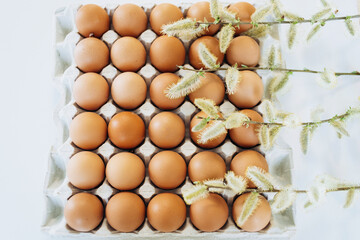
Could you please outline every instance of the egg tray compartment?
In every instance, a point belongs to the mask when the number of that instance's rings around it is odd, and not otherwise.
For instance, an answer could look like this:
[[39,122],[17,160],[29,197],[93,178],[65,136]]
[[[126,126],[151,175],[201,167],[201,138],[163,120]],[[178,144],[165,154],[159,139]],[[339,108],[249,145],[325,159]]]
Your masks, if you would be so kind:
[[[271,222],[267,228],[257,233],[249,233],[237,228],[231,216],[232,197],[225,197],[229,206],[229,217],[227,223],[219,231],[210,233],[199,231],[192,225],[188,216],[183,226],[174,233],[161,233],[152,228],[146,219],[143,225],[136,231],[132,233],[120,233],[111,228],[105,218],[97,228],[87,233],[78,233],[67,226],[63,214],[63,208],[68,198],[74,194],[82,191],[72,186],[67,179],[65,170],[66,164],[70,157],[81,150],[74,145],[69,138],[69,126],[73,117],[84,111],[76,105],[71,93],[72,86],[77,77],[83,74],[76,68],[73,58],[73,52],[75,45],[83,38],[77,33],[74,21],[75,13],[79,6],[72,5],[58,10],[55,17],[56,41],[55,72],[54,82],[58,97],[54,115],[57,133],[57,138],[50,152],[45,188],[46,209],[42,229],[53,235],[110,237],[131,238],[149,237],[162,238],[187,238],[191,237],[202,238],[236,238],[245,237],[251,239],[288,239],[295,232],[294,209],[291,208],[280,214],[273,214]],[[170,192],[181,195],[181,190],[192,184],[188,177],[181,186],[173,190],[162,190],[153,185],[149,179],[147,165],[153,155],[162,150],[152,144],[146,131],[146,137],[143,143],[132,151],[144,160],[146,167],[146,176],[144,182],[136,189],[132,191],[142,196],[147,206],[151,197],[161,192]],[[279,139],[274,149],[266,154],[270,173],[281,177],[286,185],[292,183],[292,151],[283,140]],[[186,127],[186,133],[185,140],[173,150],[181,154],[188,163],[192,156],[199,152],[208,150],[199,148],[190,140],[189,125],[191,118],[199,111],[187,98],[184,103],[176,109],[172,111],[178,115],[184,120]],[[218,147],[210,150],[218,153],[225,159],[228,170],[232,156],[243,150],[232,143],[228,136],[225,141]],[[141,117],[148,127],[151,117],[162,111],[151,103],[148,92],[146,101],[138,108],[133,111]],[[105,206],[110,197],[120,191],[111,187],[105,178],[103,183],[95,189],[87,191],[96,195],[101,198]],[[93,151],[101,156],[105,163],[115,154],[124,151],[116,147],[108,140],[97,149]],[[108,123],[113,115],[124,110],[116,106],[110,96],[109,101],[97,111]],[[151,64],[148,57],[146,65],[138,73],[145,79],[148,88],[152,79],[160,73]],[[149,27],[139,38],[148,52],[152,41],[156,38],[156,34]],[[110,63],[100,73],[110,84],[120,72]],[[261,43],[261,55],[266,54],[267,45],[278,44],[277,36],[267,36]],[[102,40],[110,47],[119,37],[112,29],[103,35]],[[236,109],[226,98],[219,108],[224,112],[230,112]],[[148,16],[154,4],[139,2],[134,3],[143,6]],[[108,4],[105,8],[111,16],[118,4]],[[263,72],[258,72],[265,83],[269,75]],[[184,12],[191,4],[185,3],[179,5]],[[187,51],[191,42],[183,42]],[[225,73],[220,71],[216,72],[222,79]],[[182,76],[185,70],[180,70],[175,73]],[[272,194],[265,194],[266,197],[272,198]],[[258,146],[253,149],[260,151]],[[255,5],[259,5],[259,1]]]

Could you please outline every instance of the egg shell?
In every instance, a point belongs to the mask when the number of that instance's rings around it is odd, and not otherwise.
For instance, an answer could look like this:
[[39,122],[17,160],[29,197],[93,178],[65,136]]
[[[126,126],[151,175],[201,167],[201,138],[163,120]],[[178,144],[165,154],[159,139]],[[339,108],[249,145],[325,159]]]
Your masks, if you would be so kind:
[[[215,22],[214,21],[216,20],[211,16],[210,9],[210,3],[205,1],[203,2],[198,2],[191,5],[187,12],[187,18],[193,19],[199,21]],[[205,35],[213,35],[219,30],[220,26],[220,24],[215,24],[217,25],[212,24],[204,32]]]
[[198,152],[195,156],[194,155],[191,159],[188,166],[188,175],[192,182],[209,180],[210,179],[217,179],[224,178],[226,171],[226,165],[224,159],[218,154],[214,152],[208,151]]
[[108,130],[109,137],[112,143],[118,147],[124,149],[131,149],[136,147],[144,140],[145,136],[145,125],[143,120],[136,114],[132,112],[120,112],[111,118],[109,123]]
[[139,186],[143,181],[145,177],[145,166],[142,160],[136,155],[132,153],[128,152],[121,152],[111,157],[108,162],[106,166],[106,176],[108,181],[110,185],[119,190],[130,190],[135,188]]
[[229,212],[228,206],[225,200],[219,194],[211,193],[205,198],[197,201],[190,205],[190,219],[193,224],[197,228],[202,231],[209,232],[217,231],[224,226],[228,218]]
[[109,50],[105,43],[98,39],[93,37],[89,37],[82,40],[77,44],[74,50],[74,59],[77,66],[81,71],[86,72],[100,72],[103,68],[109,64]]
[[[231,12],[236,13],[236,17],[239,19],[243,22],[251,22],[251,16],[256,10],[254,6],[249,3],[245,2],[236,2],[238,3],[231,4],[228,9]],[[238,34],[242,33],[252,28],[252,24],[243,24],[236,27],[236,32],[234,33]]]
[[220,77],[213,73],[207,72],[205,72],[203,78],[201,75],[200,78],[201,84],[199,88],[189,94],[189,98],[192,103],[194,103],[195,99],[198,98],[204,98],[209,99],[214,101],[216,105],[220,105],[223,102],[225,94],[225,87],[223,82]]
[[161,148],[168,149],[173,148],[179,145],[183,140],[185,136],[185,125],[183,121],[179,116],[174,113],[170,112],[161,112],[153,117],[150,122],[148,128],[150,140],[156,145]]
[[165,110],[171,110],[176,108],[180,106],[184,101],[185,97],[175,98],[177,99],[171,99],[167,97],[165,91],[172,85],[177,83],[180,79],[181,78],[177,75],[172,73],[162,73],[155,77],[152,81],[149,88],[150,96],[151,101],[159,108]]
[[130,232],[134,231],[141,226],[144,221],[145,217],[145,205],[143,201],[137,194],[130,192],[120,192],[111,197],[106,206],[105,212],[107,221],[108,221],[109,225],[117,231],[124,232]]
[[95,113],[91,112],[84,112],[77,115],[71,122],[69,131],[70,137],[73,143],[80,148],[87,150],[91,150],[97,148],[104,143],[107,138],[107,125],[104,119],[99,115]]
[[147,86],[145,81],[139,74],[132,72],[125,72],[118,75],[114,80],[111,87],[111,91],[112,97],[115,102],[120,108],[127,109],[134,109],[138,107],[145,101],[147,92]]
[[170,36],[160,36],[153,41],[150,47],[149,53],[151,64],[161,72],[174,72],[179,68],[176,66],[182,66],[185,61],[185,56],[186,52],[183,43],[178,39],[174,37]]
[[[229,135],[232,141],[237,145],[241,147],[248,148],[254,147],[255,146],[259,144],[258,131],[260,127],[260,125],[256,124],[249,124],[249,127],[245,126],[237,127],[239,128],[234,128],[229,130]],[[242,113],[246,115],[250,118],[250,120],[258,122],[263,122],[263,119],[261,115],[257,112],[253,110],[248,109],[244,109],[239,112]]]
[[150,24],[152,29],[157,35],[161,35],[161,27],[164,25],[175,22],[183,18],[183,15],[180,9],[174,5],[169,3],[163,3],[155,6],[152,10],[150,14]]
[[[271,219],[271,209],[270,205],[264,196],[260,195],[259,196],[260,203],[259,204],[253,213],[247,220],[243,225],[239,226],[242,230],[250,232],[254,232],[259,231],[265,228],[269,223]],[[250,193],[245,193],[241,195],[234,201],[232,209],[232,216],[235,222],[236,222],[236,218],[237,220],[241,214],[242,209],[244,204],[248,197],[249,197]]]
[[147,26],[147,20],[148,22],[147,16],[144,10],[140,7],[134,4],[129,3],[118,6],[114,12],[112,20],[113,25],[114,29],[119,35],[124,36],[129,36],[137,38],[140,34],[146,30]]
[[66,173],[69,180],[72,185],[80,189],[88,190],[94,188],[98,186],[103,182],[105,175],[105,166],[103,160],[96,154],[92,152],[87,151],[83,151],[77,153],[69,159],[66,169]]
[[150,160],[148,168],[150,180],[158,187],[164,189],[173,189],[177,187],[182,183],[183,183],[186,177],[186,164],[184,160],[181,155],[173,151],[161,151],[152,157],[152,159]]
[[226,52],[226,56],[227,62],[231,65],[237,64],[238,66],[245,65],[249,67],[253,67],[257,65],[259,63],[260,57],[260,47],[258,43],[252,38],[247,36],[238,36],[232,40]]
[[217,64],[221,65],[223,61],[224,57],[224,53],[221,53],[219,45],[219,41],[217,38],[209,36],[204,36],[195,40],[191,45],[189,49],[189,59],[190,63],[194,68],[199,69],[204,68],[202,69],[207,69],[202,63],[198,53],[198,47],[200,43],[203,43],[214,56],[217,57]]
[[230,170],[234,172],[236,175],[241,176],[248,180],[248,187],[251,188],[255,188],[256,186],[251,180],[246,177],[246,172],[248,168],[248,167],[255,166],[261,168],[266,172],[270,171],[266,160],[263,155],[256,151],[252,150],[246,150],[237,154],[232,160],[230,166]]
[[128,71],[135,72],[145,65],[146,61],[146,52],[145,48],[141,42],[137,39],[133,37],[122,37],[115,41],[111,48],[110,54],[113,65],[121,71],[124,72]]
[[102,106],[108,101],[109,95],[109,87],[108,83],[104,77],[99,74],[95,73],[85,73],[76,79],[73,86],[73,96],[77,104],[83,109],[93,111],[98,109]]
[[109,30],[110,21],[107,13],[104,9],[99,6],[95,4],[87,4],[80,7],[76,14],[75,23],[79,33],[85,37],[96,36],[94,37],[100,38],[105,32]]
[[193,142],[198,146],[202,148],[208,149],[217,147],[218,146],[225,140],[227,134],[225,133],[221,135],[218,136],[218,137],[208,141],[205,143],[200,143],[199,144],[198,139],[200,139],[202,132],[206,130],[207,128],[211,126],[211,124],[215,121],[210,120],[208,124],[205,128],[200,131],[196,132],[191,131],[191,129],[199,123],[202,119],[197,118],[200,117],[204,118],[208,117],[208,115],[202,111],[198,113],[192,118],[189,129],[190,133],[190,136]]
[[172,232],[180,228],[184,224],[186,217],[186,206],[184,202],[178,195],[171,193],[160,193],[151,199],[148,205],[147,210],[147,217],[149,222],[152,227],[159,231],[164,232]]
[[241,108],[252,108],[258,104],[261,100],[263,96],[264,92],[264,88],[263,83],[259,75],[252,71],[245,70],[240,72],[241,80],[237,85],[233,94],[228,94],[228,98],[236,107]]
[[104,209],[103,205],[99,198],[92,194],[83,192],[71,196],[66,203],[64,210],[64,215],[66,222],[70,227],[76,231],[83,232],[87,232],[92,230],[96,228],[100,224],[103,219],[103,215]]

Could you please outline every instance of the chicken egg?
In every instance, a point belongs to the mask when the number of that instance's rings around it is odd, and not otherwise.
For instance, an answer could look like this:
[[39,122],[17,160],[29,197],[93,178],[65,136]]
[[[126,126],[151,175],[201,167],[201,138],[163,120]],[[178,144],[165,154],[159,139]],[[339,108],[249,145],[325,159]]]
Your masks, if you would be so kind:
[[104,143],[107,138],[107,125],[104,119],[99,115],[95,113],[91,112],[84,112],[77,115],[72,121],[70,125],[70,129],[69,131],[70,137],[73,143],[80,148],[87,150],[91,150],[97,148]]
[[93,111],[98,109],[102,106],[108,101],[109,93],[109,87],[108,83],[105,78],[103,78],[100,74],[94,73],[85,73],[76,79],[73,86],[73,96],[77,104],[83,109]]
[[168,149],[173,148],[179,145],[183,140],[185,136],[185,125],[183,121],[179,116],[174,113],[170,112],[161,112],[153,117],[150,122],[148,127],[150,140],[156,145],[161,148]]
[[185,221],[186,217],[186,206],[184,202],[178,195],[171,193],[160,193],[151,199],[148,205],[147,210],[147,214],[148,220],[152,227],[159,231],[164,232],[172,232],[178,229],[182,226]]
[[207,69],[203,64],[199,56],[198,51],[198,47],[200,43],[203,43],[208,49],[217,59],[217,64],[221,65],[223,61],[224,57],[224,53],[221,53],[219,45],[219,41],[217,38],[209,36],[204,36],[195,40],[191,45],[189,49],[189,59],[190,63],[194,68],[199,69],[204,68],[202,69]]
[[87,232],[92,230],[96,228],[100,224],[103,219],[103,215],[104,209],[103,205],[99,198],[92,194],[83,192],[71,196],[66,203],[64,210],[64,216],[67,224],[73,229],[77,231],[83,232]]
[[154,67],[155,67],[161,72],[173,72],[177,70],[179,66],[183,65],[185,61],[185,48],[182,42],[178,39],[174,37],[164,35],[166,36],[161,36],[155,39],[152,43],[150,47],[149,56],[150,54],[150,60]]
[[110,185],[119,190],[130,190],[135,188],[139,186],[143,182],[145,175],[145,167],[143,161],[136,155],[132,153],[128,152],[120,152],[110,158],[106,166],[106,176],[108,181]]
[[89,37],[82,40],[77,44],[74,50],[74,59],[77,66],[81,71],[86,72],[100,72],[104,67],[108,65],[109,61],[109,50],[105,43],[98,39],[93,37]]
[[110,54],[112,62],[119,70],[124,72],[129,71],[134,72],[138,71],[141,67],[145,65],[146,59],[146,52],[145,48],[141,42],[137,39],[133,37],[122,37],[115,41],[111,48]]
[[146,30],[147,26],[147,17],[145,11],[140,7],[134,4],[128,3],[129,4],[124,4],[117,7],[113,15],[112,22],[115,30],[119,35],[124,36],[129,36],[137,38],[140,34]]
[[76,14],[75,24],[80,34],[85,37],[96,36],[94,37],[100,38],[105,32],[109,30],[110,21],[107,13],[104,9],[97,5],[93,4],[86,4],[79,8]]
[[131,149],[136,147],[144,140],[145,136],[145,126],[144,122],[141,117],[136,114],[132,112],[120,112],[111,118],[109,123],[108,130],[109,137],[112,143],[118,147],[124,149]]
[[192,103],[194,103],[195,99],[198,98],[204,98],[209,99],[214,101],[216,105],[221,105],[219,104],[223,102],[225,94],[225,87],[223,82],[220,77],[219,77],[215,74],[214,73],[206,72],[203,77],[201,75],[200,78],[201,84],[199,88],[189,94],[189,98]]
[[[193,19],[199,21],[215,22],[214,21],[216,20],[211,16],[210,9],[210,4],[211,3],[203,1],[205,2],[198,2],[191,5],[187,12],[187,18]],[[219,30],[220,26],[219,24],[211,24],[205,32],[205,35],[213,35]]]
[[226,171],[226,166],[225,162],[222,157],[218,154],[214,152],[208,151],[204,151],[198,153],[192,157],[189,163],[188,170],[189,177],[192,182],[209,180],[210,179],[217,179],[224,178]]
[[100,185],[104,179],[105,173],[105,166],[103,160],[96,154],[92,152],[87,151],[83,151],[77,153],[71,157],[67,164],[66,171],[67,177],[71,184],[80,189],[88,190],[96,187]]
[[233,104],[239,108],[252,108],[258,104],[263,97],[264,89],[263,83],[259,75],[252,71],[245,70],[240,72],[241,80],[237,85],[233,94],[228,94],[228,98]]
[[204,118],[208,117],[208,115],[202,111],[198,113],[192,118],[192,119],[190,123],[190,136],[193,142],[199,147],[208,149],[210,148],[214,148],[220,145],[225,139],[227,134],[225,133],[213,139],[208,141],[205,143],[199,143],[198,140],[200,139],[202,132],[206,130],[206,129],[215,121],[211,120],[210,121],[205,128],[200,131],[196,132],[193,132],[191,129],[199,123],[202,119],[199,118]]
[[[237,145],[241,147],[248,148],[253,147],[259,144],[258,131],[260,127],[260,125],[256,124],[249,124],[249,126],[243,126],[236,128],[230,129],[229,132],[230,137],[233,142]],[[239,112],[242,113],[246,115],[250,118],[250,120],[258,122],[263,122],[263,119],[261,115],[257,112],[253,110],[248,109],[244,109]]]
[[190,205],[190,219],[194,226],[200,230],[206,232],[211,232],[219,230],[220,228],[224,226],[228,218],[229,211],[228,206],[224,198],[219,195],[214,193],[210,193],[206,198],[196,201]]
[[241,176],[248,180],[248,187],[251,188],[255,188],[256,186],[251,180],[246,177],[246,172],[248,167],[254,166],[258,167],[262,169],[266,172],[269,170],[267,162],[263,155],[256,151],[252,150],[246,150],[237,154],[232,160],[230,166],[230,170],[234,172],[236,175]]
[[[271,219],[271,209],[270,205],[264,196],[260,195],[259,196],[259,204],[256,208],[252,214],[245,222],[245,223],[240,226],[239,227],[245,231],[252,232],[260,231],[261,230],[265,228],[269,223]],[[235,222],[237,222],[237,220],[240,216],[245,202],[250,195],[250,193],[245,193],[241,195],[234,201],[232,211],[232,216]]]
[[230,65],[232,65],[237,64],[238,66],[245,65],[249,67],[253,67],[257,65],[260,59],[260,47],[258,43],[252,38],[247,36],[238,36],[232,40],[227,50],[226,55],[227,60]]
[[161,35],[162,26],[171,23],[175,22],[183,18],[183,15],[180,9],[174,5],[169,3],[161,3],[163,4],[156,5],[152,10],[150,16],[150,24],[152,29],[156,34]]
[[149,89],[151,101],[158,107],[161,109],[166,110],[171,110],[176,108],[182,104],[185,98],[186,97],[182,97],[175,99],[171,99],[167,97],[165,92],[168,88],[174,84],[176,84],[180,79],[181,78],[177,75],[172,73],[162,73],[153,79],[150,85],[150,89]]
[[138,107],[146,100],[147,86],[145,81],[139,74],[132,72],[125,72],[118,75],[114,80],[111,87],[111,92],[113,99],[118,106],[124,109],[133,109]]
[[[249,3],[245,2],[236,2],[238,3],[231,4],[228,9],[231,12],[236,13],[236,17],[242,21],[243,22],[251,22],[251,16],[256,10],[254,6]],[[248,30],[252,28],[252,24],[242,24],[236,27],[236,34],[239,34]]]
[[186,164],[184,160],[181,155],[173,151],[163,151],[158,153],[152,157],[149,163],[149,168],[148,166],[150,180],[158,187],[164,189],[173,189],[177,187],[185,180],[186,176]]
[[145,216],[145,205],[143,201],[137,194],[130,192],[120,192],[111,197],[109,201],[106,206],[105,212],[106,218],[110,226],[114,228],[116,231],[125,232],[130,232],[134,231],[144,222]]

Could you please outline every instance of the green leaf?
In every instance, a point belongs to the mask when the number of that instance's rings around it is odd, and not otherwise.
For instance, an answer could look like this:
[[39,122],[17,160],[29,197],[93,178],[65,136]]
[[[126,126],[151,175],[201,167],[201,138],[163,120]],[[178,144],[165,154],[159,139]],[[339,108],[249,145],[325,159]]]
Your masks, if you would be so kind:
[[190,130],[193,132],[198,132],[204,129],[206,126],[208,122],[208,120],[209,119],[205,118],[203,119]]

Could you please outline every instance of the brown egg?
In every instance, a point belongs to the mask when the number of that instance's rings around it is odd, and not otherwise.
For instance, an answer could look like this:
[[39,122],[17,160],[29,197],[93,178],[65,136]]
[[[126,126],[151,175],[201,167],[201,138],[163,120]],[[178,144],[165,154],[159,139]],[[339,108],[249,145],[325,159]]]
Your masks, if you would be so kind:
[[118,147],[124,149],[131,149],[136,147],[144,140],[145,136],[145,125],[143,120],[136,114],[132,112],[121,112],[113,116],[109,123],[108,130],[109,137],[112,143]]
[[95,113],[91,112],[83,112],[76,116],[72,121],[70,125],[70,129],[69,131],[70,137],[73,143],[80,148],[87,150],[91,150],[97,148],[104,143],[107,138],[107,125],[104,119],[99,115]]
[[[231,4],[229,8],[227,9],[231,12],[236,13],[236,17],[242,21],[245,22],[251,22],[251,16],[256,10],[254,6],[246,2],[236,2],[238,3]],[[243,24],[236,27],[236,34],[239,34],[248,30],[252,28],[252,25],[250,24]]]
[[244,70],[246,71],[241,71],[241,82],[237,84],[235,91],[236,92],[232,94],[228,94],[228,98],[233,104],[239,108],[252,108],[258,104],[262,98],[264,92],[264,88],[263,83],[259,75],[252,71]]
[[109,183],[115,188],[119,190],[130,190],[135,188],[139,186],[143,182],[145,175],[145,167],[143,161],[136,155],[132,153],[128,152],[121,152],[113,156],[112,156],[106,166],[106,176]]
[[160,193],[150,200],[147,209],[147,214],[148,220],[152,227],[159,231],[164,232],[172,232],[178,229],[182,226],[185,221],[186,217],[186,207],[184,202],[178,195],[171,193]]
[[111,92],[113,99],[118,106],[124,109],[133,109],[138,107],[146,100],[147,86],[145,81],[139,74],[132,72],[125,72],[118,75],[114,80],[111,87]]
[[103,78],[100,74],[94,73],[85,73],[76,79],[73,86],[73,95],[76,103],[82,108],[86,110],[90,110],[90,111],[99,109],[102,106],[108,101],[109,93],[109,87],[108,83],[105,78]]
[[[266,172],[269,170],[267,162],[263,155],[256,151],[250,150],[246,150],[237,154],[232,160],[230,166],[230,170],[234,172],[235,174],[243,177],[247,179],[246,174],[247,168],[251,166],[255,166],[258,167],[262,169]],[[248,187],[251,188],[255,188],[256,186],[253,182],[248,179]]]
[[[253,147],[259,144],[258,132],[259,126],[260,125],[254,124],[249,124],[249,127],[243,126],[236,128],[230,129],[229,132],[230,137],[233,142],[237,145],[241,147],[248,148]],[[247,109],[245,109],[240,111],[242,113],[248,116],[252,121],[263,122],[263,119],[260,114],[253,110]]]
[[173,151],[162,151],[153,156],[149,163],[148,167],[150,180],[158,187],[164,189],[173,189],[177,187],[185,180],[186,174],[186,164],[184,160],[181,155]]
[[149,136],[152,142],[159,147],[167,149],[173,148],[179,145],[183,140],[185,136],[185,125],[183,121],[179,116],[174,113],[170,112],[161,112],[153,117],[150,122],[148,127],[149,131]]
[[94,195],[86,192],[82,192],[74,195],[68,200],[65,206],[64,211],[64,216],[67,224],[73,229],[77,231],[84,232],[90,231],[96,228],[101,222],[103,218],[104,207],[101,201]]
[[161,35],[161,27],[164,25],[175,22],[183,18],[183,15],[180,9],[174,5],[169,3],[161,3],[163,4],[156,5],[152,10],[150,16],[150,24],[152,29],[156,34]]
[[146,30],[147,26],[147,18],[146,14],[142,8],[134,4],[128,3],[129,4],[124,4],[117,7],[113,15],[112,21],[113,23],[114,29],[119,35],[124,36],[131,36],[137,38],[142,32]]
[[217,57],[217,62],[218,64],[222,64],[224,58],[224,54],[220,52],[219,44],[219,40],[217,38],[209,36],[204,36],[195,40],[191,45],[189,49],[189,59],[190,63],[193,67],[197,69],[202,69],[200,68],[206,69],[206,68],[202,63],[198,54],[198,47],[200,43],[203,43],[209,50],[213,55]]
[[224,178],[226,171],[226,166],[225,162],[221,156],[217,153],[208,151],[203,151],[205,152],[200,152],[194,156],[192,158],[189,163],[188,167],[188,171],[189,177],[192,182],[209,180],[210,179],[217,179]]
[[[198,2],[191,5],[187,12],[187,18],[193,19],[199,21],[203,21],[205,20],[209,22],[213,22],[216,20],[211,16],[210,9],[210,3],[208,2]],[[219,30],[220,26],[219,24],[215,25],[213,24],[209,26],[209,28],[205,31],[205,35],[213,35]]]
[[78,188],[86,190],[94,188],[101,184],[104,179],[105,173],[105,166],[103,160],[96,154],[92,152],[87,151],[83,151],[77,153],[71,157],[67,164],[66,171],[67,176],[72,185]]
[[194,103],[195,99],[198,98],[203,98],[210,99],[214,101],[216,105],[218,105],[223,102],[225,94],[225,87],[223,82],[220,77],[213,73],[207,72],[204,75],[204,77],[200,77],[201,82],[201,86],[196,90],[193,92],[189,94],[189,97],[190,101]]
[[109,61],[109,50],[105,43],[97,38],[90,37],[82,40],[77,44],[74,50],[74,59],[77,66],[81,71],[86,72],[100,72],[104,67],[108,65]]
[[190,205],[190,219],[193,224],[197,228],[202,231],[209,232],[216,231],[223,227],[227,220],[228,216],[228,206],[225,200],[218,194],[211,193],[205,198],[197,201]]
[[236,62],[238,66],[245,65],[249,67],[253,67],[257,65],[260,59],[260,49],[259,45],[255,40],[250,37],[246,36],[241,36],[234,38],[231,42],[228,49],[227,48],[226,56],[227,60],[230,65],[234,65]]
[[79,8],[77,12],[75,21],[78,31],[82,36],[87,37],[94,36],[100,38],[105,32],[109,30],[109,17],[107,13],[104,9],[97,5],[93,4],[86,4]]
[[[270,205],[266,199],[266,198],[261,195],[258,197],[260,198],[260,202],[259,204],[253,213],[242,226],[238,226],[245,231],[252,232],[260,231],[261,230],[265,228],[269,223],[271,219],[271,209]],[[243,206],[248,197],[249,197],[250,193],[246,193],[241,195],[237,198],[233,204],[232,212],[232,216],[235,222],[237,221],[237,220],[240,216]]]
[[170,36],[160,36],[153,41],[150,47],[149,56],[150,54],[150,60],[153,66],[157,68],[160,72],[173,72],[177,70],[177,66],[183,65],[185,61],[185,48],[182,42],[178,39],[174,37]]
[[129,192],[120,192],[111,197],[109,201],[106,206],[105,212],[108,223],[112,227],[117,231],[124,232],[130,232],[134,231],[144,222],[145,216],[145,205],[143,201],[137,194]]
[[203,131],[207,129],[214,121],[210,121],[206,127],[202,130],[197,132],[192,132],[191,129],[199,123],[202,119],[197,118],[200,117],[205,118],[209,116],[205,113],[201,111],[202,112],[197,113],[192,119],[190,123],[190,136],[194,143],[199,146],[199,147],[208,149],[210,148],[214,148],[220,145],[225,139],[227,134],[226,133],[217,137],[217,138],[207,141],[209,142],[203,143],[199,143],[198,141]]
[[166,110],[171,110],[176,108],[182,104],[185,98],[186,97],[183,97],[175,99],[169,99],[166,95],[165,90],[169,88],[172,84],[176,84],[180,79],[180,77],[175,74],[171,73],[162,73],[153,79],[150,85],[150,98],[153,103],[158,107],[161,109]]
[[139,70],[143,66],[145,65],[146,59],[146,52],[145,48],[141,42],[137,39],[133,37],[121,37],[112,45],[110,53],[112,62],[119,70],[124,72],[127,71],[135,72]]

